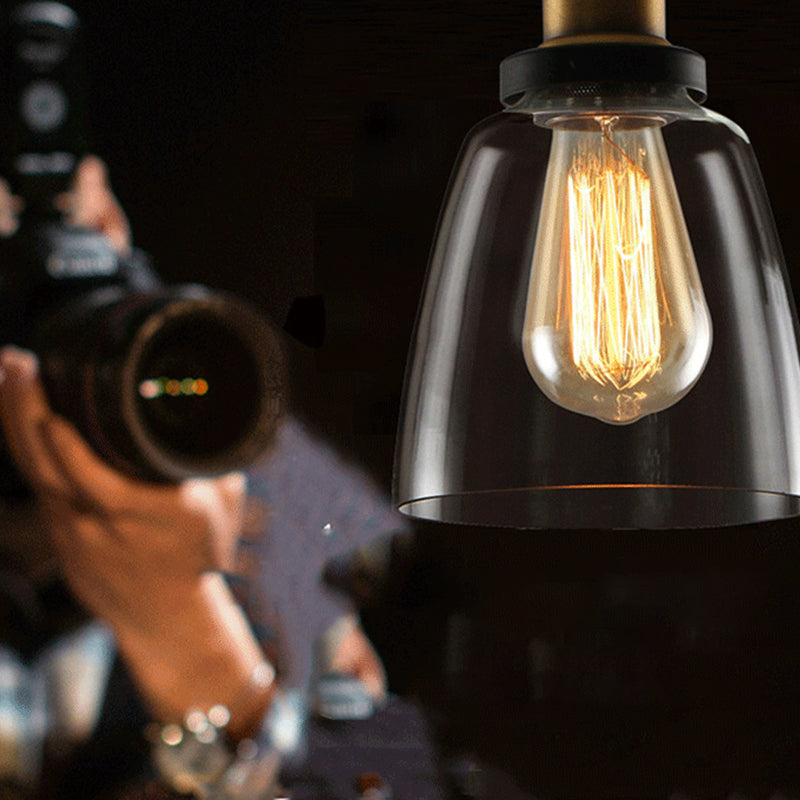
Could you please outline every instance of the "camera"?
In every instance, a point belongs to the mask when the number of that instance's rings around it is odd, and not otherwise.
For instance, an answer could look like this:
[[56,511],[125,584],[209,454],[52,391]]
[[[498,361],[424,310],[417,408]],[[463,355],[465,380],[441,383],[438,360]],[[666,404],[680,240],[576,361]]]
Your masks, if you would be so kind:
[[[120,257],[102,233],[69,225],[55,209],[55,198],[69,187],[74,171],[85,152],[87,121],[79,20],[74,10],[60,2],[18,3],[6,20],[0,97],[2,104],[0,167],[14,194],[24,199],[17,232],[0,240],[0,342],[28,347],[37,353],[46,394],[53,408],[73,423],[99,455],[116,468],[147,481],[175,481],[198,475],[215,475],[245,466],[265,452],[286,405],[286,369],[280,335],[252,306],[237,297],[196,285],[164,287],[141,250]],[[0,467],[0,495],[14,495],[22,486],[9,465]]]

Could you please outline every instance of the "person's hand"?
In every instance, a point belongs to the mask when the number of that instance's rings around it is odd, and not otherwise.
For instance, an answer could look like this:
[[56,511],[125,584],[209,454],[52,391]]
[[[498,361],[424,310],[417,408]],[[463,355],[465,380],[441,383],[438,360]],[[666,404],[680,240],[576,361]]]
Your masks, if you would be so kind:
[[116,252],[122,255],[127,254],[131,246],[131,235],[128,220],[118,200],[112,191],[105,163],[96,156],[90,155],[82,159],[75,172],[70,190],[56,198],[56,207],[63,212],[67,223],[101,232],[108,238]]
[[[126,255],[131,247],[131,233],[127,218],[110,185],[106,164],[96,156],[90,155],[82,159],[75,170],[69,190],[55,198],[55,207],[63,213],[65,223],[98,231],[107,237],[115,251],[121,255]],[[19,216],[25,205],[23,198],[13,194],[7,181],[0,177],[0,237],[9,237],[15,233],[19,224]]]
[[15,233],[18,227],[19,223],[18,217],[24,206],[24,203],[20,197],[13,195],[10,187],[6,179],[0,178],[0,237],[9,237]]
[[385,701],[387,690],[387,679],[383,663],[360,625],[356,616],[350,615],[339,619],[323,638],[321,656],[323,660],[322,668],[326,671],[347,675],[361,680],[370,695],[379,706]]
[[[50,410],[39,377],[34,354],[8,346],[0,351],[0,419],[11,453],[35,493],[61,571],[70,588],[87,609],[113,629],[130,670],[158,719],[179,721],[190,707],[205,709],[220,703],[237,712],[230,724],[232,736],[249,734],[257,727],[271,699],[274,687],[252,681],[264,659],[259,645],[218,570],[230,570],[245,511],[245,481],[238,473],[215,479],[190,480],[179,485],[151,485],[122,476],[98,458],[70,423]],[[386,681],[383,664],[355,619],[331,643],[329,668],[361,679],[377,701],[385,697]]]
[[[128,478],[109,467],[90,449],[71,424],[51,411],[39,380],[36,357],[29,352],[7,346],[0,355],[3,379],[0,385],[0,414],[7,443],[17,464],[43,505],[66,577],[80,599],[100,617],[130,616],[134,621],[141,603],[124,604],[127,596],[134,600],[142,593],[128,584],[134,581],[142,590],[149,587],[141,581],[151,581],[161,592],[182,591],[184,584],[193,584],[202,572],[230,568],[233,550],[242,522],[244,503],[244,476],[237,472],[214,480],[197,479],[178,484],[151,484]],[[109,605],[115,596],[119,601],[112,609]]]
[[114,630],[121,650],[158,718],[180,720],[190,707],[208,708],[218,703],[240,708],[242,729],[258,720],[269,702],[270,688],[263,685],[253,698],[247,697],[253,672],[263,659],[260,648],[217,570],[229,567],[241,523],[245,499],[243,476],[236,474],[213,480],[193,480],[180,485],[150,485],[119,474],[99,459],[68,422],[51,411],[39,380],[35,355],[9,346],[0,352],[0,417],[11,454],[34,491],[47,524],[62,573],[77,599]]

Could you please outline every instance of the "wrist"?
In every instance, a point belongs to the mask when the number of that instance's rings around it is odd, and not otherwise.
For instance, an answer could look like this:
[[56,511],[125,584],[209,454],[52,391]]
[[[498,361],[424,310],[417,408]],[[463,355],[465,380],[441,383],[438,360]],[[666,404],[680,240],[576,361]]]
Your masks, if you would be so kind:
[[221,706],[228,715],[225,724],[228,737],[235,742],[251,738],[257,734],[269,709],[275,698],[277,690],[275,668],[266,660],[262,660],[254,668],[247,682],[232,700],[229,706]]
[[232,712],[228,728],[232,735],[247,736],[258,724],[269,706],[274,690],[274,673],[266,662],[241,609],[234,600],[221,575],[214,573],[200,575],[196,584],[180,595],[173,595],[173,606],[166,610],[162,607],[155,624],[125,624],[115,628],[120,650],[143,696],[150,706],[155,718],[163,722],[176,722],[183,719],[190,709],[207,709],[222,704]]

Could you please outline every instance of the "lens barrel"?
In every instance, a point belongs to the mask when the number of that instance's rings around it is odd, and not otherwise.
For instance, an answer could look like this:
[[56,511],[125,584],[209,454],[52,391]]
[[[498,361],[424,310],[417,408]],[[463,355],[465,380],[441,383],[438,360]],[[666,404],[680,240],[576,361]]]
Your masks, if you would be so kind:
[[176,481],[195,476],[220,474],[243,467],[255,460],[267,449],[287,402],[287,381],[285,359],[279,334],[250,305],[233,296],[193,285],[140,294],[118,286],[104,287],[81,296],[45,317],[34,337],[33,348],[39,356],[46,393],[54,409],[74,423],[93,448],[111,465],[133,476],[150,481]]

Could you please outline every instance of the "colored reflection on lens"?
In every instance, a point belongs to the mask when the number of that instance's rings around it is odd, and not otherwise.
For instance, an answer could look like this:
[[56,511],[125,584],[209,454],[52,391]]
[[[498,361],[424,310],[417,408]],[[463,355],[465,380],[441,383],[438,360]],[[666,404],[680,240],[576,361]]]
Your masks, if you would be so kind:
[[149,378],[141,381],[138,388],[140,397],[147,400],[155,399],[166,394],[171,397],[184,396],[202,396],[207,394],[209,390],[209,383],[205,379],[188,377],[181,380],[161,377],[156,379]]
[[139,393],[142,398],[147,399],[153,399],[159,396],[162,392],[162,388],[159,381],[151,379],[147,379],[139,383]]

